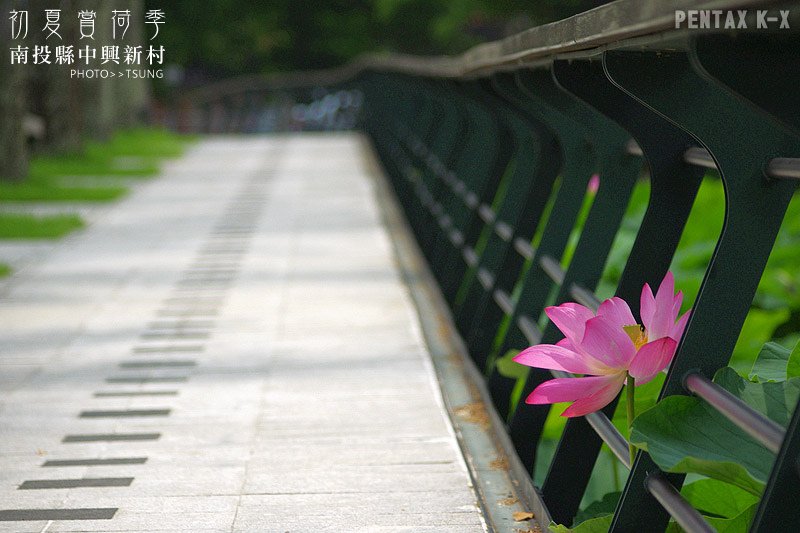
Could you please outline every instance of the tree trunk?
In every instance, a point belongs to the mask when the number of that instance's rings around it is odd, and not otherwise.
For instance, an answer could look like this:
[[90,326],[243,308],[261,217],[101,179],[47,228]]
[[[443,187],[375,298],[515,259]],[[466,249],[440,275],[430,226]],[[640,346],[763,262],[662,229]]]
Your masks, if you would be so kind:
[[[81,101],[84,135],[96,139],[105,139],[109,137],[113,129],[114,97],[111,86],[111,78],[103,79],[95,77],[81,80]],[[76,69],[89,69],[94,68],[91,62],[88,67],[84,61],[78,60],[77,49],[89,45],[98,49],[103,45],[111,44],[111,30],[109,22],[112,10],[109,5],[101,0],[81,1],[80,9],[92,10],[96,12],[94,40],[76,40]]]
[[11,41],[11,25],[8,14],[12,7],[12,2],[8,0],[0,0],[0,50],[3,54],[0,58],[0,180],[9,181],[19,181],[27,177],[28,163],[25,134],[23,125],[26,109],[26,95],[25,86],[27,74],[27,65],[11,65],[10,58],[10,48],[19,44],[26,45],[22,40]]
[[[145,78],[123,78],[115,80],[114,88],[116,107],[115,117],[117,126],[123,128],[128,128],[140,125],[146,121],[150,91],[150,83]],[[120,9],[129,9],[131,13],[131,22],[130,27],[126,35],[124,43],[133,46],[143,46],[146,51],[148,44],[146,41],[144,23],[144,0],[127,0]],[[145,51],[142,57],[146,57]]]
[[[53,64],[43,66],[39,79],[41,100],[40,108],[46,124],[46,131],[44,148],[52,153],[71,153],[80,152],[82,145],[82,127],[81,88],[79,80],[71,79],[69,73],[70,65],[57,65],[53,59]],[[77,33],[76,4],[68,0],[62,0],[56,4],[49,0],[38,0],[32,3],[40,14],[45,9],[61,9],[61,13],[59,34],[64,38],[56,43],[55,38],[51,39],[51,49],[58,44],[71,44],[77,42]]]

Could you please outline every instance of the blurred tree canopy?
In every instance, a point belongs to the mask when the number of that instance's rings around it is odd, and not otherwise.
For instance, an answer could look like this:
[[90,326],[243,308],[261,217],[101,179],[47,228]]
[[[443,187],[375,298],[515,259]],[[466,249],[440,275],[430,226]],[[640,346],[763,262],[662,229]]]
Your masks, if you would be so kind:
[[227,0],[199,3],[195,0],[146,0],[146,9],[164,9],[166,17],[158,38],[167,51],[169,62],[179,64],[201,78],[234,76],[238,74],[324,68],[339,65],[364,52],[397,52],[428,55],[459,53],[478,43],[497,39],[533,26],[567,17],[606,2],[601,0],[541,0],[524,2],[511,0],[272,0],[257,2]]

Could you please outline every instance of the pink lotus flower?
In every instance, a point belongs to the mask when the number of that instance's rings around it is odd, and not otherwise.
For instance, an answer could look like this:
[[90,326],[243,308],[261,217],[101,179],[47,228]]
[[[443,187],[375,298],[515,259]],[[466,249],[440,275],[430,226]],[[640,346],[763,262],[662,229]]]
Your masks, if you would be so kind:
[[594,173],[590,178],[587,185],[587,191],[591,193],[596,193],[599,189],[600,182],[600,178],[599,174]]
[[567,337],[554,345],[544,344],[529,347],[513,359],[522,365],[586,375],[585,377],[557,378],[540,384],[525,400],[530,404],[547,404],[561,402],[575,402],[561,414],[566,417],[582,416],[597,411],[612,401],[623,387],[628,376],[634,377],[635,385],[645,384],[670,364],[689,317],[689,311],[678,319],[683,296],[681,292],[674,294],[674,277],[668,271],[654,297],[648,284],[643,287],[640,307],[643,326],[638,325],[627,303],[617,296],[604,301],[599,307],[596,315],[588,308],[575,303],[567,303],[546,309],[547,316]]

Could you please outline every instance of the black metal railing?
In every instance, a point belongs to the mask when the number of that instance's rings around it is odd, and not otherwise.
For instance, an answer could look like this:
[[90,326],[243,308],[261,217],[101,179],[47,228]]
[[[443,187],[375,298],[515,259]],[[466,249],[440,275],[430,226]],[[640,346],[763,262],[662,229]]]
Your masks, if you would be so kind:
[[[492,362],[508,350],[560,340],[560,333],[551,322],[539,327],[545,305],[573,300],[596,309],[596,289],[637,179],[646,171],[651,184],[650,201],[615,291],[638,314],[638,296],[644,283],[657,284],[669,268],[705,172],[713,168],[725,185],[726,218],[693,310],[659,397],[694,394],[777,455],[751,532],[800,531],[794,498],[800,489],[797,464],[800,453],[800,409],[785,430],[709,380],[730,358],[788,205],[800,179],[800,63],[800,5],[754,0],[711,2],[619,0],[583,14],[476,48],[455,58],[368,57],[335,71],[292,79],[251,80],[214,87],[187,97],[196,123],[209,123],[208,110],[235,100],[235,95],[315,85],[357,92],[360,123],[377,151],[474,362],[486,372],[487,386],[522,463],[530,474],[550,406],[512,406],[513,379],[501,375]],[[544,528],[551,519],[569,525],[577,511],[603,443],[630,472],[610,529],[615,532],[663,531],[671,517],[688,532],[714,530],[679,494],[683,476],[662,473],[646,453],[639,452],[631,466],[626,440],[611,423],[616,401],[595,414],[568,420],[533,507]],[[749,10],[750,30],[675,28],[676,9]],[[596,172],[602,177],[569,262],[563,259],[587,196],[587,183]],[[755,10],[779,8],[790,12],[790,29],[758,29]],[[528,375],[523,394],[551,377],[567,374],[534,370]]]

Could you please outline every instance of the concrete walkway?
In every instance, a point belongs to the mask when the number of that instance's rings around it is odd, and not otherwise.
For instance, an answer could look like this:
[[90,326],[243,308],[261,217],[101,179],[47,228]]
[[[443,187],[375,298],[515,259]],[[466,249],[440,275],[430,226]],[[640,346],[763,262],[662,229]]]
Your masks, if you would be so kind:
[[445,411],[413,307],[393,259],[391,243],[382,225],[358,135],[341,134],[205,140],[167,168],[163,177],[141,187],[87,229],[68,238],[38,264],[14,276],[0,293],[0,526],[0,531],[193,531],[313,532],[390,531],[476,532],[485,530],[463,459]]

